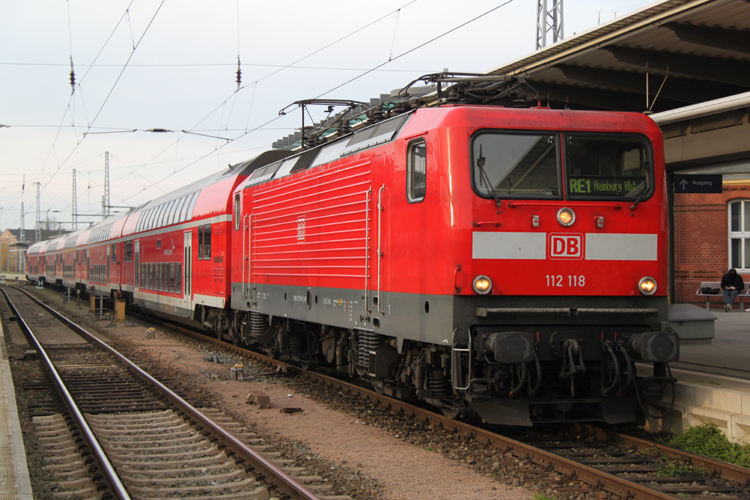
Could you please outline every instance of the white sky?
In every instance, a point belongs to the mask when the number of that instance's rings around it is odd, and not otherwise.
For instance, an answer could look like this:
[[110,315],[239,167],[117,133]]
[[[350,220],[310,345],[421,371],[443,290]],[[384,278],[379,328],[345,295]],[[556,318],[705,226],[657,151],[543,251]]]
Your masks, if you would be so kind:
[[[36,182],[41,182],[41,219],[72,222],[72,169],[77,169],[78,213],[100,214],[104,180],[104,154],[109,150],[111,205],[135,206],[271,148],[271,143],[300,127],[299,111],[277,118],[279,110],[297,100],[319,97],[365,101],[398,88],[426,73],[442,71],[483,72],[526,55],[535,49],[535,0],[469,0],[462,2],[439,0],[357,0],[277,1],[221,0],[211,2],[191,0],[11,0],[0,2],[0,231],[21,226],[21,201],[25,203],[25,228],[36,228]],[[644,0],[564,0],[565,37],[604,23],[652,3]],[[500,5],[495,11],[400,58],[404,53]],[[69,77],[71,56],[79,86],[72,97]],[[235,77],[238,55],[242,61],[242,88],[238,93]],[[332,91],[336,87],[390,60],[382,67]],[[155,127],[175,131],[170,133],[144,132]],[[329,47],[323,48],[371,23],[368,27]],[[323,117],[322,110],[312,110],[315,121]],[[78,221],[98,221],[101,217],[80,217]],[[228,138],[232,142],[196,134]]]

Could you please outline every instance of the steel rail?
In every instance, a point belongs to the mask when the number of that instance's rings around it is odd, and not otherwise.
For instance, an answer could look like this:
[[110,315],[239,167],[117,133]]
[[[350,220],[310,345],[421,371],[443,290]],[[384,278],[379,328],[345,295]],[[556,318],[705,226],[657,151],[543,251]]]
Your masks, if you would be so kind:
[[183,412],[203,428],[201,430],[209,433],[228,449],[251,466],[281,493],[288,496],[294,500],[318,500],[318,497],[234,436],[230,434],[219,425],[199,411],[182,398],[118,352],[78,325],[51,307],[43,303],[24,290],[18,290],[25,294],[67,326],[117,358],[143,380],[156,389]]
[[184,328],[166,323],[170,327],[199,339],[208,341],[242,355],[266,364],[274,365],[288,371],[294,371],[307,378],[323,382],[334,387],[362,395],[371,400],[440,425],[447,429],[453,429],[471,436],[480,441],[491,443],[498,447],[511,450],[518,456],[527,456],[541,466],[551,466],[561,473],[570,477],[575,477],[597,489],[603,489],[624,498],[634,498],[640,500],[675,500],[674,496],[627,480],[614,475],[574,461],[481,428],[442,416],[431,411],[414,406],[408,403],[323,374],[304,370],[296,366],[270,358],[259,353],[238,347]]
[[121,480],[83,415],[80,411],[67,388],[48,355],[31,328],[20,313],[6,291],[3,286],[2,291],[10,307],[13,311],[22,327],[27,333],[46,366],[56,387],[60,394],[65,405],[73,417],[83,437],[90,449],[102,473],[107,481],[114,496],[120,500],[127,500],[131,498]]
[[656,449],[665,454],[665,455],[688,459],[693,467],[706,469],[711,471],[723,478],[744,483],[750,480],[750,469],[699,455],[674,448],[669,446],[613,431],[589,425],[579,425],[579,428],[585,432],[598,438],[622,446],[635,447],[641,449],[651,448]]

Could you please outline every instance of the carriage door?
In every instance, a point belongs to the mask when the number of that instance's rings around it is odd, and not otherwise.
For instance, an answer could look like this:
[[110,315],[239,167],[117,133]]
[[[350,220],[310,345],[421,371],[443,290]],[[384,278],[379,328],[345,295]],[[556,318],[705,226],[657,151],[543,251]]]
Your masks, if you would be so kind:
[[141,270],[140,267],[140,249],[139,240],[134,241],[134,287],[135,291],[139,291],[140,277]]
[[183,269],[184,274],[183,278],[184,294],[187,309],[192,311],[193,307],[192,302],[192,283],[191,279],[192,267],[192,231],[184,232],[184,253],[183,257],[184,261]]

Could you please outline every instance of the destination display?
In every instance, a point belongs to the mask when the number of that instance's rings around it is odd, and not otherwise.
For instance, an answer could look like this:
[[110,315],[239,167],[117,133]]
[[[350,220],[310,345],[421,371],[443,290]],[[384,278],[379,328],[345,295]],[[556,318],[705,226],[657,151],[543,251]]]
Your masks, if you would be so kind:
[[642,179],[620,179],[616,180],[587,177],[573,177],[569,179],[569,191],[574,194],[595,195],[616,195],[621,196],[635,191],[642,182]]

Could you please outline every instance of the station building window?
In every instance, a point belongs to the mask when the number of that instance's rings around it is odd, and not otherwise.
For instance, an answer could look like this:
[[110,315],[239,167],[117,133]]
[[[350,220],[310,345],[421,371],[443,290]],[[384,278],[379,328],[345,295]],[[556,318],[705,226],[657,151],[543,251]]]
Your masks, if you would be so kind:
[[750,200],[737,200],[729,203],[729,254],[730,266],[738,270],[746,270],[750,269]]

